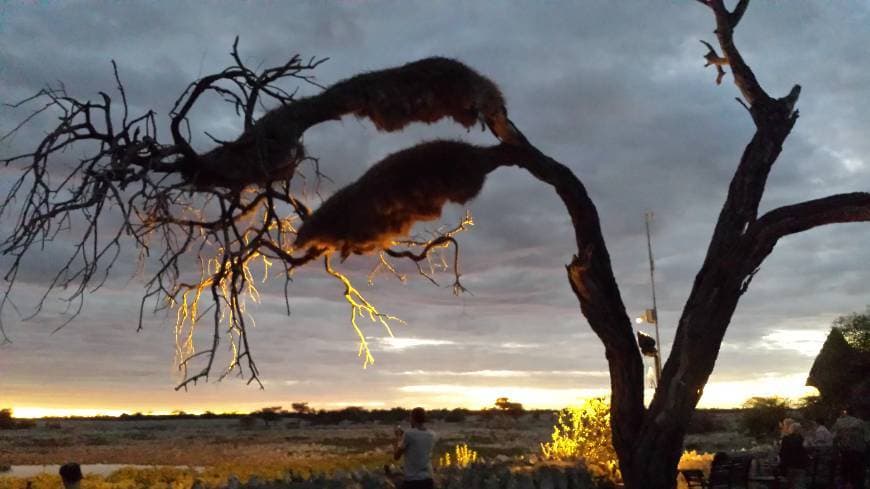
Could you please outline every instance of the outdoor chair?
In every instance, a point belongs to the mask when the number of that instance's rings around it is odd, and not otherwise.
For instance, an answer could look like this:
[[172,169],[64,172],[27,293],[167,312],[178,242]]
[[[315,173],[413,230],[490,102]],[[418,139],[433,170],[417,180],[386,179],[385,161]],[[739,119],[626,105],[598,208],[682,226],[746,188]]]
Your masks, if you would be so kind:
[[736,456],[716,457],[711,468],[709,478],[705,477],[701,470],[693,469],[679,470],[690,489],[744,489],[748,488],[749,470],[752,460],[752,456]]
[[750,481],[756,485],[769,489],[778,489],[785,486],[786,482],[785,478],[781,477],[778,472],[778,466],[769,458],[757,459],[758,468],[757,473],[750,477],[748,477],[748,481]]
[[685,469],[679,471],[682,475],[689,489],[709,489],[709,484],[702,470],[696,469]]

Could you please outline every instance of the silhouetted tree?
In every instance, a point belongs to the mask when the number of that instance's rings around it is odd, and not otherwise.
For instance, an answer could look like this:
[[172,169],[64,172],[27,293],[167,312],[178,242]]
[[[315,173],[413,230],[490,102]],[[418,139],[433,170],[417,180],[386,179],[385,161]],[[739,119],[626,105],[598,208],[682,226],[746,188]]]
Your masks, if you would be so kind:
[[[415,239],[404,236],[415,222],[436,218],[445,202],[465,203],[479,192],[488,173],[502,166],[517,166],[554,189],[564,203],[574,227],[577,252],[567,267],[568,279],[587,321],[604,345],[610,372],[612,436],[626,488],[671,489],[687,426],[715,364],[723,338],[739,300],[763,262],[781,238],[826,224],[870,220],[870,193],[840,194],[781,207],[759,215],[759,205],[769,173],[797,119],[798,85],[782,98],[771,97],[760,85],[734,43],[733,34],[750,2],[739,0],[731,11],[722,0],[697,0],[713,12],[721,56],[713,51],[706,56],[718,69],[727,64],[756,130],[739,161],[703,263],[678,323],[675,339],[650,405],[644,406],[644,365],[614,275],[595,206],[576,174],[535,147],[509,119],[504,98],[494,83],[458,61],[432,57],[399,67],[354,76],[303,99],[280,85],[281,79],[313,84],[309,74],[321,61],[294,56],[284,65],[256,71],[244,65],[234,45],[234,66],[196,81],[176,101],[169,123],[170,142],[158,140],[156,113],[131,114],[119,76],[115,72],[120,102],[101,92],[98,101],[82,101],[68,95],[62,87],[45,89],[26,101],[61,119],[33,151],[1,160],[6,164],[23,163],[24,173],[14,184],[0,211],[15,214],[16,223],[1,250],[12,258],[1,308],[7,305],[25,257],[71,227],[78,234],[71,260],[63,264],[47,290],[67,290],[77,313],[87,291],[100,286],[125,243],[160,262],[146,285],[140,315],[151,300],[156,310],[176,306],[178,362],[185,379],[178,387],[210,377],[219,341],[228,336],[234,354],[224,374],[246,367],[249,383],[260,379],[248,342],[246,300],[258,300],[252,267],[277,270],[287,282],[298,267],[322,258],[324,271],[343,285],[365,365],[373,360],[356,319],[364,315],[388,328],[394,319],[368,303],[330,260],[333,255],[368,254],[377,257],[377,270],[397,275],[394,260],[411,259],[424,277],[434,281],[431,267],[451,268],[455,292],[462,292],[456,236],[471,224],[470,217],[449,230]],[[321,175],[316,161],[306,154],[301,137],[312,126],[350,114],[371,120],[380,131],[397,131],[411,123],[451,118],[466,128],[483,122],[500,142],[488,147],[450,141],[426,142],[388,156],[312,212],[293,185],[307,167],[315,180]],[[241,135],[233,141],[217,141],[210,151],[195,152],[190,142],[189,115],[206,94],[216,94],[234,106],[242,121]],[[193,329],[209,313],[214,335],[205,349],[195,351]],[[76,145],[90,152],[71,167],[57,164],[58,155]],[[184,266],[190,252],[201,258],[199,271]],[[454,250],[449,260],[435,255],[449,246]],[[260,117],[258,106],[278,106]]]
[[253,414],[263,420],[267,428],[270,427],[271,423],[280,419],[284,413],[282,410],[281,406],[275,406],[271,407],[266,407],[254,413]]
[[495,402],[495,406],[502,411],[514,415],[518,415],[523,413],[524,411],[523,407],[521,403],[513,402],[509,401],[508,397],[499,397]]
[[864,313],[853,313],[836,318],[833,323],[833,328],[840,330],[844,338],[850,346],[858,350],[866,352],[870,352],[870,307],[868,307]]
[[832,328],[812,366],[806,383],[819,389],[822,405],[838,410],[848,406],[862,412],[870,412],[870,399],[865,393],[870,391],[870,381],[867,374],[870,370],[870,349],[867,343],[870,332],[870,315],[854,313],[834,319]]
[[15,426],[15,421],[12,417],[12,410],[8,408],[3,408],[5,409],[0,409],[0,429],[13,429]]
[[294,412],[301,414],[307,414],[313,411],[311,409],[308,405],[308,402],[296,402],[291,405]]

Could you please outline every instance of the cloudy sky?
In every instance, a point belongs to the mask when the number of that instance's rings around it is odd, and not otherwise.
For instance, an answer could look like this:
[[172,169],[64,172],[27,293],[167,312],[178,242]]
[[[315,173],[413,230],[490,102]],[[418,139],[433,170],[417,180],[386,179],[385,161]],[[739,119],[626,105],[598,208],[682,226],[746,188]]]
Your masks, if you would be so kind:
[[[109,60],[116,60],[132,106],[154,108],[163,117],[189,81],[229,65],[228,52],[237,34],[245,61],[254,66],[279,64],[294,54],[330,58],[315,73],[324,86],[362,71],[384,68],[435,55],[458,58],[497,82],[507,98],[511,117],[539,148],[571,167],[585,183],[597,205],[625,303],[634,316],[650,305],[643,211],[652,210],[661,330],[665,353],[710,236],[730,178],[753,128],[729,76],[717,87],[713,70],[703,68],[701,39],[713,41],[711,13],[694,1],[624,2],[586,0],[535,2],[9,2],[0,7],[0,102],[21,100],[49,83],[63,81],[70,93],[87,99],[114,87]],[[416,278],[404,285],[385,276],[363,288],[371,259],[351,259],[344,267],[373,303],[408,322],[389,340],[378,326],[365,324],[377,363],[364,371],[339,284],[316,269],[301,272],[290,289],[292,316],[285,316],[280,291],[266,287],[251,340],[266,388],[261,390],[234,379],[198,385],[187,392],[174,392],[172,317],[149,316],[143,332],[134,331],[142,280],[130,276],[135,264],[123,263],[105,288],[89,296],[83,314],[59,332],[50,334],[64,319],[60,297],[52,296],[44,312],[26,323],[11,309],[2,318],[13,344],[0,347],[0,407],[13,406],[22,414],[159,411],[245,410],[306,400],[317,407],[486,406],[502,395],[534,407],[560,407],[608,390],[604,350],[581,315],[562,268],[574,251],[569,218],[553,192],[517,169],[502,169],[490,176],[481,195],[469,205],[477,226],[462,237],[464,282],[473,294],[459,297]],[[765,88],[777,97],[802,84],[801,117],[770,177],[762,210],[834,193],[870,189],[870,57],[870,3],[863,1],[754,1],[738,30],[735,40]],[[751,395],[801,396],[807,372],[833,318],[870,304],[870,225],[850,224],[822,228],[782,240],[737,308],[702,406],[735,406]],[[385,155],[419,141],[444,137],[492,144],[491,136],[446,123],[413,126],[398,134],[380,134],[366,121],[347,118],[310,129],[304,142],[334,182],[323,185],[325,195],[349,182]],[[52,268],[70,252],[62,240],[30,260],[15,298],[24,305],[41,293]],[[193,116],[194,131],[233,137],[240,123],[217,105]],[[34,144],[40,123],[0,146],[4,156]],[[1,107],[0,131],[11,130],[24,113]],[[4,169],[0,182],[5,191],[16,172]],[[449,207],[443,219],[452,222],[465,210]]]

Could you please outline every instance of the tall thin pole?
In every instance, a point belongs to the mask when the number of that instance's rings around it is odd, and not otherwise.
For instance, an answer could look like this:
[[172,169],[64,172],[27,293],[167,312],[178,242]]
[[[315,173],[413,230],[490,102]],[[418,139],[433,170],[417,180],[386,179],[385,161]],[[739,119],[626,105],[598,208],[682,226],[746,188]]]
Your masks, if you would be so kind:
[[645,221],[646,233],[648,248],[648,254],[650,270],[650,274],[652,298],[652,306],[655,330],[656,348],[655,362],[656,376],[656,382],[657,386],[661,377],[661,345],[659,331],[655,284],[654,272],[655,268],[651,242],[650,225],[654,218],[653,211],[648,211],[644,213]]

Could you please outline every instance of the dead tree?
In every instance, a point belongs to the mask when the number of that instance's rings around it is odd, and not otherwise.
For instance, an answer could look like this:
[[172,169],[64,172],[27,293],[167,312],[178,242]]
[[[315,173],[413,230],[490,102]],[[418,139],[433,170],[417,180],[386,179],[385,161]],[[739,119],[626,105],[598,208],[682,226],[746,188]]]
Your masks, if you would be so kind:
[[[396,68],[358,75],[330,86],[315,96],[300,98],[279,88],[276,82],[287,77],[311,83],[308,73],[320,62],[294,57],[285,65],[256,72],[243,65],[234,46],[235,66],[193,83],[175,104],[170,123],[171,144],[158,143],[154,112],[128,118],[126,97],[117,74],[120,105],[104,93],[99,102],[79,101],[59,89],[46,89],[27,101],[44,104],[39,111],[60,111],[61,123],[32,152],[3,160],[8,164],[24,161],[24,171],[2,208],[9,212],[16,198],[24,203],[15,228],[3,244],[3,252],[14,257],[2,306],[7,305],[23,258],[70,226],[81,236],[73,255],[50,284],[49,290],[72,287],[72,299],[80,306],[84,292],[100,285],[119,252],[121,241],[130,239],[140,251],[157,255],[160,266],[147,284],[143,301],[177,308],[180,366],[186,368],[197,360],[206,364],[187,374],[179,387],[209,376],[221,336],[228,335],[235,352],[227,372],[246,364],[250,382],[259,378],[248,344],[245,300],[258,298],[251,267],[260,262],[265,270],[278,269],[287,281],[296,268],[322,258],[325,270],[344,284],[352,322],[360,337],[360,354],[371,359],[356,320],[363,315],[388,327],[391,319],[365,300],[329,260],[334,255],[367,254],[376,256],[379,269],[397,273],[390,260],[408,259],[419,265],[420,274],[433,279],[425,263],[448,246],[453,250],[452,268],[455,291],[461,291],[456,235],[470,224],[469,218],[452,229],[419,239],[405,237],[413,222],[435,218],[446,201],[465,203],[479,192],[488,173],[502,166],[518,166],[554,189],[564,203],[574,227],[577,253],[567,267],[568,279],[586,319],[604,345],[610,372],[613,440],[627,488],[672,489],[686,427],[715,364],[723,337],[740,297],[780,238],[822,225],[870,220],[870,193],[841,194],[778,208],[759,216],[758,209],[768,174],[796,120],[799,85],[783,98],[772,98],[762,89],[734,44],[733,33],[750,2],[742,0],[730,12],[721,0],[697,0],[713,11],[722,64],[728,65],[756,130],[736,169],[702,267],[698,273],[678,325],[676,337],[651,404],[645,408],[642,359],[614,275],[596,209],[581,181],[570,169],[538,150],[509,119],[503,97],[494,83],[457,61],[429,58]],[[423,143],[389,156],[312,212],[291,188],[306,164],[319,176],[317,162],[306,155],[300,138],[309,127],[346,115],[368,118],[382,131],[398,131],[411,122],[451,118],[467,128],[481,122],[500,142],[487,148],[454,141]],[[235,106],[244,125],[240,137],[199,155],[190,147],[187,115],[204,93],[217,93]],[[59,152],[78,142],[94,143],[98,149],[53,187],[48,178]],[[193,349],[191,327],[208,311],[200,309],[203,294],[210,300],[214,341],[200,352]],[[98,225],[106,211],[121,213],[123,224],[106,237]],[[192,254],[202,258],[197,280],[184,280],[183,259]],[[258,105],[270,100],[279,106],[256,119]]]

